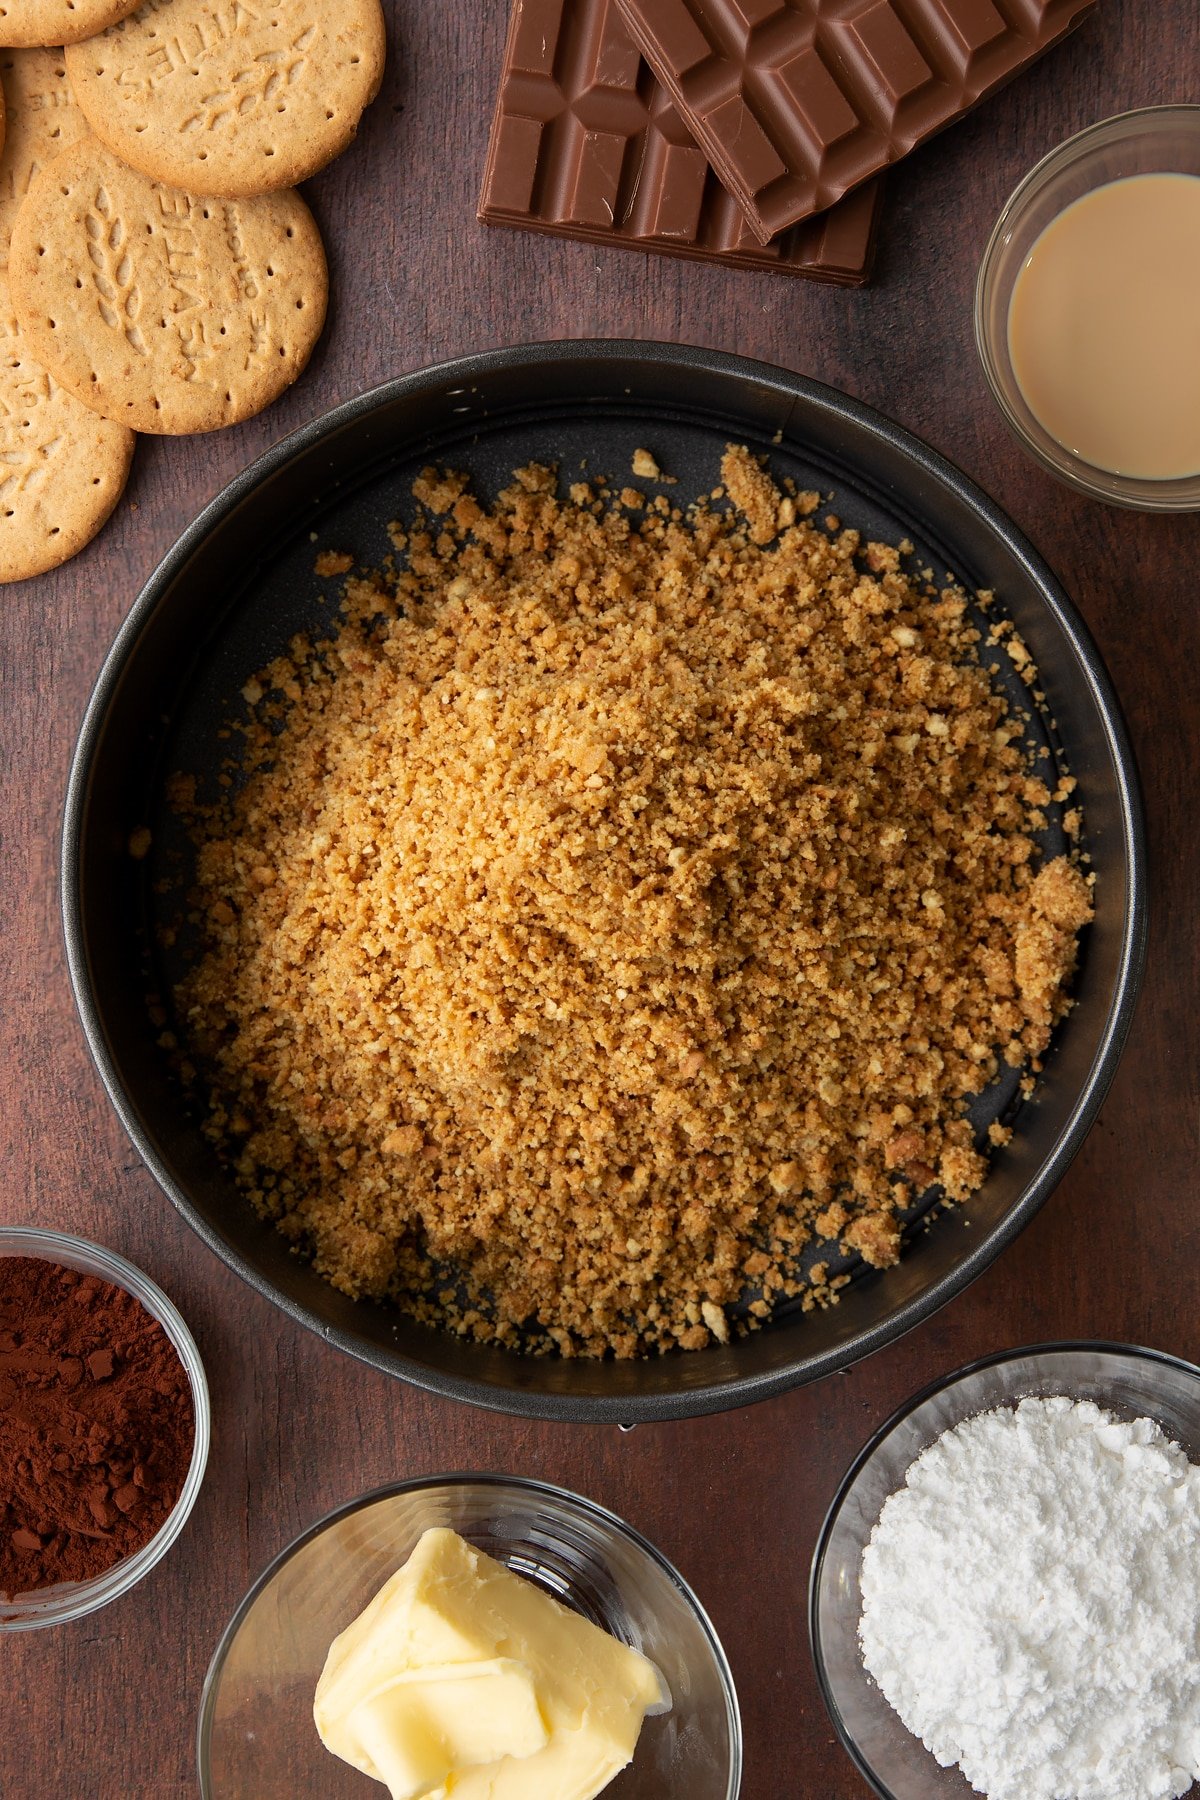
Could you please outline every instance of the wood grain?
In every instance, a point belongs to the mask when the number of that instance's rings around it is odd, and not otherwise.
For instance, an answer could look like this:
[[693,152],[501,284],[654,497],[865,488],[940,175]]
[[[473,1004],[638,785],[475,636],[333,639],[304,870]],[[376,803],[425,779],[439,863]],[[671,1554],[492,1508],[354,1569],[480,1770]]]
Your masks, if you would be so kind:
[[[743,1800],[861,1800],[866,1790],[835,1742],[812,1677],[804,1591],[815,1532],[842,1470],[869,1431],[916,1386],[974,1356],[1022,1342],[1073,1335],[1135,1340],[1196,1357],[1195,1272],[1200,1252],[1196,1080],[1200,1009],[1196,832],[1200,517],[1145,518],[1104,509],[1059,487],[1020,453],[989,401],[971,343],[972,276],[994,217],[1014,183],[1049,147],[1094,119],[1140,104],[1193,98],[1200,73],[1200,23],[1184,0],[1147,12],[1133,0],[1103,0],[1076,35],[968,120],[916,153],[891,175],[877,283],[857,294],[479,228],[473,215],[505,22],[501,0],[391,0],[391,68],[354,148],[308,190],[330,244],[335,299],[328,333],[306,377],[264,417],[213,437],[141,443],[128,496],[96,545],[54,576],[7,590],[0,601],[0,1220],[80,1230],[130,1255],[171,1293],[195,1329],[212,1379],[216,1428],[209,1477],[188,1530],[165,1564],[125,1599],[73,1627],[5,1640],[0,1725],[0,1792],[6,1799],[175,1797],[194,1794],[193,1730],[204,1668],[228,1615],[253,1576],[293,1534],[330,1506],[388,1478],[474,1466],[565,1481],[616,1509],[657,1542],[697,1587],[730,1651],[748,1738]],[[262,448],[334,403],[405,369],[498,344],[573,335],[680,339],[771,359],[847,389],[933,442],[990,491],[1049,558],[1096,632],[1126,708],[1141,762],[1150,818],[1154,919],[1145,995],[1118,1081],[1082,1153],[1045,1211],[984,1278],[923,1328],[849,1373],[741,1414],[633,1432],[526,1424],[428,1399],[335,1354],[252,1293],[193,1238],[132,1154],[88,1058],[68,987],[57,908],[57,854],[66,767],[85,700],[110,640],[144,578],[192,515]]]

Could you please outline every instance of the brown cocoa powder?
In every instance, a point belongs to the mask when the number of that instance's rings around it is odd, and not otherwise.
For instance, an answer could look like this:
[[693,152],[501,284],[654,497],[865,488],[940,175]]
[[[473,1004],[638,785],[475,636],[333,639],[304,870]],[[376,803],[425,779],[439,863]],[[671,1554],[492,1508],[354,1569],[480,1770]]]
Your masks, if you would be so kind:
[[132,1293],[42,1258],[0,1257],[0,1593],[8,1598],[57,1584],[94,1578],[144,1546],[163,1525],[180,1494],[192,1454],[195,1426],[189,1378],[167,1334]]

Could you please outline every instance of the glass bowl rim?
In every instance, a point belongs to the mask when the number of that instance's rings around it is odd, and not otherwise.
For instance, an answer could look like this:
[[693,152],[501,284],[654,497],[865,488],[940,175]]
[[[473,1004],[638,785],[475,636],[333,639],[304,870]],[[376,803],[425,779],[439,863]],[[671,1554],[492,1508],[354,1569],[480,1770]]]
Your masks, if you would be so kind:
[[[188,1470],[174,1506],[154,1536],[142,1548],[88,1581],[65,1584],[56,1596],[54,1589],[40,1590],[48,1598],[38,1599],[38,1590],[0,1603],[0,1635],[73,1622],[120,1598],[160,1562],[180,1535],[192,1511],[204,1479],[211,1440],[211,1403],[205,1369],[192,1333],[175,1304],[154,1280],[121,1253],[76,1234],[38,1227],[0,1226],[0,1256],[17,1253],[53,1263],[64,1250],[92,1263],[100,1275],[136,1298],[164,1329],[188,1377],[194,1416],[194,1442]],[[24,1605],[31,1609],[23,1615],[5,1616],[2,1609]]]
[[1010,1363],[1055,1355],[1115,1355],[1134,1361],[1168,1366],[1200,1381],[1200,1367],[1179,1356],[1147,1346],[1104,1339],[1046,1340],[985,1355],[923,1385],[902,1403],[874,1430],[852,1461],[838,1485],[818,1533],[810,1569],[807,1610],[811,1653],[821,1697],[841,1744],[857,1770],[879,1800],[896,1800],[894,1795],[867,1764],[842,1715],[828,1678],[819,1623],[819,1605],[825,1559],[836,1520],[857,1477],[894,1430],[932,1399],[978,1373]]
[[1163,513],[1200,511],[1200,472],[1182,477],[1155,479],[1126,476],[1099,468],[1060,445],[1057,452],[1048,445],[1058,443],[1045,431],[1046,445],[1035,439],[1004,393],[997,371],[1008,364],[1007,350],[995,345],[985,319],[985,303],[1006,231],[1027,205],[1058,174],[1082,158],[1097,140],[1136,133],[1135,125],[1163,127],[1166,115],[1173,115],[1180,126],[1200,135],[1200,102],[1175,101],[1128,109],[1091,123],[1047,151],[1010,192],[987,239],[975,279],[972,308],[973,336],[988,390],[1007,427],[1026,453],[1064,484],[1094,500],[1128,510]]
[[273,1557],[243,1595],[225,1627],[211,1657],[203,1683],[196,1733],[197,1771],[203,1800],[211,1800],[209,1749],[218,1681],[233,1643],[250,1610],[280,1570],[309,1543],[334,1524],[381,1501],[434,1488],[514,1488],[535,1497],[549,1497],[613,1530],[649,1558],[678,1590],[696,1618],[714,1656],[724,1699],[730,1738],[729,1800],[737,1800],[742,1781],[744,1750],[740,1708],[733,1675],[722,1641],[695,1591],[666,1555],[638,1530],[604,1505],[561,1485],[534,1478],[495,1472],[465,1470],[410,1478],[382,1484],[330,1509],[298,1534]]

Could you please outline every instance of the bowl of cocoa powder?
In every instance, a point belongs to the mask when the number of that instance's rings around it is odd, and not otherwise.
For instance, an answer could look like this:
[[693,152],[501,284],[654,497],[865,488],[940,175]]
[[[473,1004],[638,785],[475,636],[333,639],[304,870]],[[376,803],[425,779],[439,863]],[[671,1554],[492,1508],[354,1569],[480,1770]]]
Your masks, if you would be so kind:
[[0,1229],[0,1632],[30,1629],[74,1620],[121,1596],[157,1564],[183,1530],[202,1482],[209,1448],[210,1410],[206,1378],[195,1342],[177,1309],[158,1287],[123,1257],[83,1239],[44,1230]]

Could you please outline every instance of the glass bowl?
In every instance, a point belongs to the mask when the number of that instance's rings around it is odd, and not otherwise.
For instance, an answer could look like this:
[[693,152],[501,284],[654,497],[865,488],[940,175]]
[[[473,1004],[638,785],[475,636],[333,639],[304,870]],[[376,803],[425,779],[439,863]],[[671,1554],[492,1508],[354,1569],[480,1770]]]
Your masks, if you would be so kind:
[[888,1420],[866,1445],[845,1477],[826,1517],[814,1555],[809,1594],[810,1635],[818,1679],[831,1719],[852,1760],[880,1800],[968,1800],[977,1794],[957,1767],[943,1769],[894,1712],[862,1665],[857,1637],[861,1603],[859,1575],[863,1551],[888,1496],[901,1487],[910,1464],[944,1432],[976,1414],[1032,1396],[1064,1394],[1076,1400],[1090,1400],[1121,1418],[1150,1417],[1196,1461],[1200,1461],[1200,1369],[1169,1355],[1140,1347],[1085,1342],[1042,1345],[1010,1351],[968,1366],[921,1391]]
[[202,1485],[209,1450],[211,1414],[207,1382],[198,1350],[186,1323],[168,1297],[147,1276],[121,1256],[82,1238],[41,1229],[0,1228],[0,1256],[24,1256],[57,1263],[117,1286],[132,1294],[163,1328],[179,1356],[189,1379],[195,1419],[195,1435],[191,1463],[175,1506],[154,1537],[138,1551],[91,1580],[62,1583],[6,1600],[0,1595],[0,1633],[28,1630],[74,1621],[122,1596],[160,1562],[182,1531]]
[[1200,176],[1200,104],[1181,104],[1137,109],[1094,124],[1049,153],[1016,188],[999,217],[984,252],[976,283],[974,315],[975,337],[987,382],[1006,422],[1022,446],[1050,472],[1080,492],[1115,505],[1143,511],[1188,511],[1200,509],[1200,472],[1177,478],[1147,479],[1118,474],[1092,465],[1058,442],[1036,418],[1022,394],[1011,363],[1008,334],[1009,307],[1016,280],[1042,230],[1068,206],[1096,188],[1128,176],[1160,172]]
[[323,1800],[371,1800],[386,1790],[325,1750],[312,1720],[313,1697],[330,1644],[407,1558],[426,1528],[446,1526],[652,1659],[665,1678],[673,1700],[671,1712],[646,1719],[633,1761],[604,1792],[614,1800],[737,1800],[742,1760],[740,1717],[730,1669],[714,1629],[684,1580],[648,1542],[604,1508],[565,1490],[530,1480],[487,1475],[457,1474],[400,1483],[367,1494],[328,1514],[279,1555],[245,1596],[221,1639],[205,1681],[198,1731],[199,1783],[204,1800],[295,1800],[296,1794],[320,1794]]

